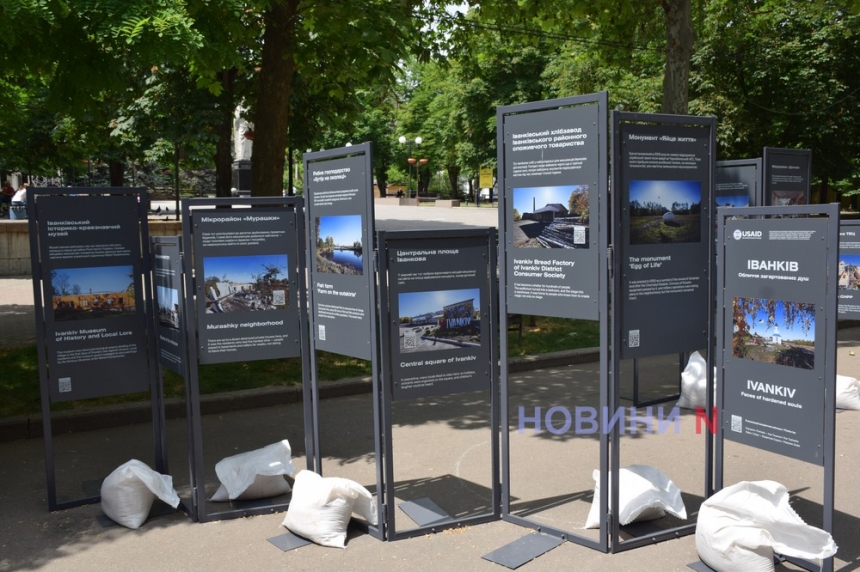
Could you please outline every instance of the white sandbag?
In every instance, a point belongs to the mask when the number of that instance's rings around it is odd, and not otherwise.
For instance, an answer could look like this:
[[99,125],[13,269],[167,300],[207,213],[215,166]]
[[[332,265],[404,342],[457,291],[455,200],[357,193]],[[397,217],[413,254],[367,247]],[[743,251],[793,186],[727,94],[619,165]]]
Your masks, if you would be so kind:
[[706,408],[707,390],[707,378],[706,374],[707,366],[707,362],[699,352],[694,351],[691,355],[685,368],[681,375],[681,386],[680,397],[676,405],[678,408],[695,409],[698,407]]
[[836,384],[836,409],[860,410],[860,382],[857,378],[841,375],[837,375]]
[[119,524],[134,529],[139,528],[147,518],[154,500],[158,498],[174,508],[178,506],[180,500],[173,487],[172,477],[168,475],[161,475],[139,460],[132,459],[119,467],[106,477],[101,486],[101,507],[105,515]]
[[209,500],[215,502],[226,502],[230,500],[248,500],[275,497],[288,493],[291,489],[289,484],[282,475],[275,475],[271,476],[261,475],[257,475],[252,484],[245,489],[239,496],[234,499],[230,499],[225,487],[222,483],[217,490]]
[[830,534],[822,530],[805,524],[789,504],[789,495],[785,486],[773,481],[744,481],[718,491],[702,504],[699,512],[695,538],[697,551],[702,561],[718,572],[736,572],[774,571],[773,556],[774,552],[789,556],[807,559],[818,559],[830,557],[836,553],[837,548]]
[[[686,511],[679,487],[663,473],[654,467],[643,465],[631,465],[619,470],[619,523],[623,526],[635,521],[652,520],[663,517],[667,513],[681,519],[687,519]],[[593,476],[595,483],[594,498],[584,528],[599,528],[600,522],[599,497],[600,493],[600,470],[593,470]]]
[[296,472],[291,460],[291,448],[287,439],[262,448],[225,458],[217,463],[215,469],[219,480],[226,491],[228,500],[235,500],[252,485],[258,475],[267,476],[292,475]]
[[344,548],[348,523],[354,511],[372,525],[377,525],[376,503],[369,491],[358,483],[348,479],[333,477],[324,478],[311,471],[301,470],[295,478],[292,499],[283,523],[290,531],[311,541],[324,546]]

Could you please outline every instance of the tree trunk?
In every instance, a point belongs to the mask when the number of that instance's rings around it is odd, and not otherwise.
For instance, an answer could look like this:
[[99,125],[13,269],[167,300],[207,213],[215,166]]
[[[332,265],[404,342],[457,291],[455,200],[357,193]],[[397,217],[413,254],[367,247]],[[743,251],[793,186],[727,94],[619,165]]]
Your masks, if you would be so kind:
[[691,0],[662,0],[662,6],[666,15],[667,43],[663,89],[662,112],[669,114],[679,114],[683,115],[688,113],[688,94],[690,67],[690,62],[695,40],[695,34],[692,23],[691,6]]
[[820,190],[818,200],[818,204],[828,204],[828,194],[829,178],[825,173],[822,177]]
[[430,169],[423,169],[425,170],[420,170],[417,176],[418,182],[418,194],[428,194],[431,177]]
[[446,169],[449,182],[452,192],[452,198],[457,199],[461,197],[460,189],[458,188],[460,168],[455,165],[449,165]]
[[234,87],[234,81],[236,74],[236,68],[224,70],[220,73],[223,91],[219,99],[220,122],[217,126],[217,136],[214,159],[215,167],[215,193],[217,197],[230,197],[232,184],[232,143],[234,110],[235,106]]
[[254,113],[254,147],[252,155],[252,196],[281,196],[282,192],[289,117],[289,101],[291,96],[294,67],[294,48],[299,0],[273,0],[264,14],[265,28],[262,46],[262,63],[259,76],[257,104]]
[[108,161],[110,187],[124,187],[125,185],[124,179],[125,163],[122,161],[112,159]]
[[385,198],[387,195],[387,177],[386,168],[379,168],[376,172],[377,186],[379,190],[379,194],[381,198]]

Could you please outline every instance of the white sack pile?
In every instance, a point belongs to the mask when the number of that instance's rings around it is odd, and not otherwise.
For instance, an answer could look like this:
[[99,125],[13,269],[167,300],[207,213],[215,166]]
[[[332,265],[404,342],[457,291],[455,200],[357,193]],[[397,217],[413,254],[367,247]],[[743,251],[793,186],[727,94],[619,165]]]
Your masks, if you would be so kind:
[[154,500],[158,498],[175,509],[181,501],[173,488],[172,476],[161,475],[139,460],[132,459],[114,470],[103,482],[101,488],[101,508],[105,515],[122,526],[134,529],[139,528],[147,519]]
[[217,502],[232,500],[246,500],[275,497],[286,493],[292,490],[283,475],[295,475],[295,469],[291,460],[291,448],[287,439],[259,449],[224,458],[216,464],[215,470],[221,485],[210,500]]
[[712,496],[701,505],[696,528],[696,548],[702,561],[717,572],[768,572],[774,570],[773,557],[775,552],[783,555],[806,559],[818,559],[830,557],[836,553],[837,548],[830,534],[820,529],[805,524],[789,504],[789,495],[787,489],[777,482],[764,480],[754,482],[744,481],[723,489]]
[[283,524],[290,531],[315,543],[325,546],[344,548],[348,524],[353,512],[372,525],[378,524],[376,504],[370,492],[359,484],[349,479],[333,477],[324,478],[311,471],[301,470],[296,477],[291,502]]
[[[619,475],[619,523],[623,526],[635,521],[643,521],[661,518],[667,513],[681,519],[687,519],[686,510],[681,495],[680,489],[663,473],[654,467],[643,465],[631,465],[620,470]],[[599,500],[600,488],[600,470],[593,470],[593,476],[595,483],[594,498],[584,528],[599,528],[600,522]]]

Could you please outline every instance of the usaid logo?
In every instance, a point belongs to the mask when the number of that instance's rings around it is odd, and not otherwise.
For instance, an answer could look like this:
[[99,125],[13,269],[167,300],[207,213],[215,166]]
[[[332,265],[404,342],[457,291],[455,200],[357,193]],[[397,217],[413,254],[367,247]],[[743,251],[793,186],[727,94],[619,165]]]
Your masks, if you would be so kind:
[[733,237],[735,240],[748,239],[761,239],[763,234],[762,235],[762,231],[743,231],[737,228],[733,233]]

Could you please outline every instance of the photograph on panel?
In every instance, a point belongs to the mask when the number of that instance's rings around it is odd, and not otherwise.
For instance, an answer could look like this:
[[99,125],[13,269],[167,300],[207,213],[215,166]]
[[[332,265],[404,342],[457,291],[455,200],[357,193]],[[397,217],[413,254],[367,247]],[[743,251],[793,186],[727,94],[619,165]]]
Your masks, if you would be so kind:
[[771,194],[772,198],[771,204],[777,206],[803,205],[806,204],[806,193],[802,190],[772,190]]
[[408,353],[453,349],[480,346],[481,340],[480,307],[480,290],[476,288],[468,289],[400,293],[398,297],[399,305],[399,323],[400,353]]
[[630,245],[701,242],[701,204],[702,196],[700,181],[654,181],[632,180],[629,187],[630,233]]
[[322,273],[357,275],[363,275],[363,252],[361,215],[343,215],[339,216],[321,216],[315,218],[316,254],[316,271]]
[[589,185],[566,185],[560,186],[514,188],[513,196],[514,248],[553,248],[582,249],[589,248]]
[[814,369],[815,346],[815,304],[758,298],[734,297],[733,302],[733,326],[732,355],[737,358],[804,369]]
[[716,207],[746,207],[750,206],[750,199],[746,188],[741,183],[735,183],[739,187],[736,194],[732,192],[734,189],[717,194],[715,200]]
[[52,300],[54,319],[60,321],[100,318],[126,315],[135,311],[134,275],[132,265],[55,269],[51,271]]
[[848,254],[840,253],[839,257],[838,276],[838,288],[846,290],[855,290],[860,289],[860,255],[856,254]]
[[167,327],[175,329],[179,329],[181,316],[180,316],[179,293],[177,289],[159,285],[156,287],[157,293],[157,310],[159,323]]
[[204,287],[206,298],[206,314],[284,309],[289,307],[289,292],[288,259],[287,254],[263,254],[256,255],[221,257],[205,257],[203,261]]

